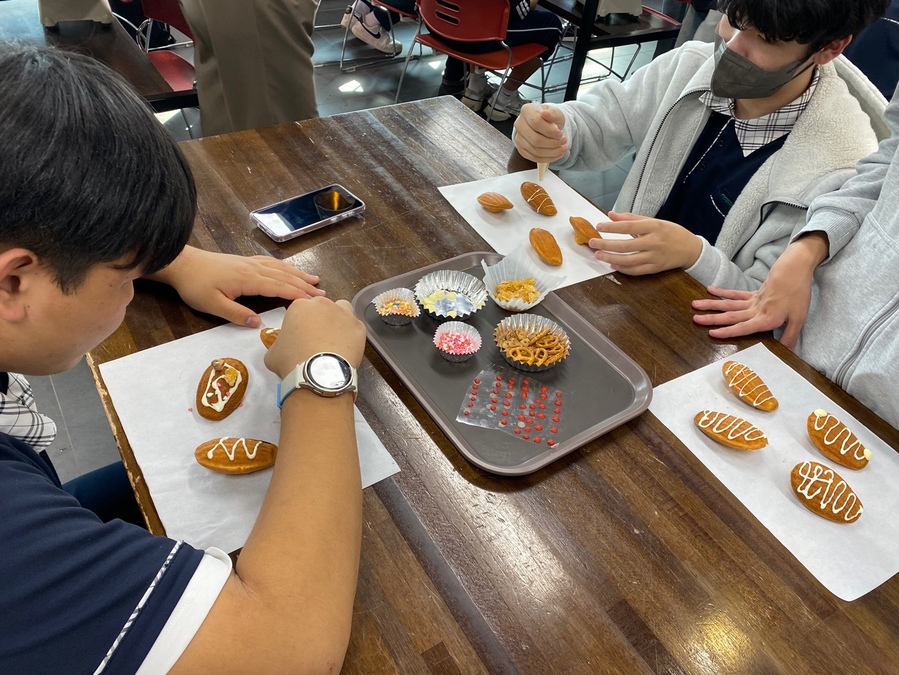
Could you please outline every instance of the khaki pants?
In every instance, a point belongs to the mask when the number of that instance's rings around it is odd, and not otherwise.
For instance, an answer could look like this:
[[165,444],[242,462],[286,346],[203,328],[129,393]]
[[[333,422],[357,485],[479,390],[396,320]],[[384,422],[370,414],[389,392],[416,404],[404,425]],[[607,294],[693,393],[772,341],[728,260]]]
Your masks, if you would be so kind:
[[312,38],[313,22],[317,6],[317,0],[179,0],[183,13],[194,34],[195,48],[195,65],[203,135],[212,135],[317,117],[312,63],[313,45]]

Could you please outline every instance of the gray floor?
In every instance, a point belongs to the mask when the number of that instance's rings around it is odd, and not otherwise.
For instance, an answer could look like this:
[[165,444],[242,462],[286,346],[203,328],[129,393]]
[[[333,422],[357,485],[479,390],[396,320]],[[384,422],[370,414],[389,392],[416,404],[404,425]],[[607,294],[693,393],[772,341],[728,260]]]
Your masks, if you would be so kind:
[[[416,27],[414,23],[399,23],[396,28],[397,39],[404,44],[403,54],[394,58],[379,56],[379,52],[350,36],[347,45],[346,59],[358,59],[356,69],[341,71],[338,64],[344,32],[339,23],[345,3],[340,0],[323,0],[316,23],[315,44],[315,71],[317,99],[320,115],[324,116],[392,104],[405,55]],[[40,411],[57,421],[59,434],[48,451],[63,482],[119,459],[113,437],[87,365],[83,360],[70,371],[49,377],[30,377]],[[612,206],[631,164],[631,158],[606,171],[584,173],[564,172],[563,179],[600,207],[607,210]],[[437,96],[445,58],[438,55],[426,54],[411,63],[404,82],[401,99],[405,101]],[[160,120],[179,141],[202,136],[197,109],[189,109],[182,112],[160,115]],[[635,47],[616,48],[614,58],[610,50],[592,52],[591,57],[620,72],[628,65]],[[565,83],[568,73],[568,63],[554,66],[550,74],[550,84]],[[650,61],[656,43],[647,43],[635,60],[634,69]],[[605,70],[596,63],[588,62],[584,76],[605,74]],[[507,135],[511,134],[511,121],[495,125]],[[562,91],[547,95],[548,102],[562,101]],[[522,88],[523,95],[535,95],[533,90]],[[650,6],[661,5],[659,0],[645,3]],[[372,62],[372,56],[377,65],[364,66]],[[184,56],[193,58],[188,49]]]

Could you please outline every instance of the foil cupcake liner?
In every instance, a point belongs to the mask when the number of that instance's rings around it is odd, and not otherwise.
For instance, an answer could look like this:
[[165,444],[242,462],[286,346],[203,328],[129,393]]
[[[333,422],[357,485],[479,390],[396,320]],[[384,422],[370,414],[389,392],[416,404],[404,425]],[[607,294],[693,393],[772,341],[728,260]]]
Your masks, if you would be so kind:
[[[485,273],[484,283],[490,296],[497,305],[506,310],[519,312],[528,310],[541,302],[549,292],[558,287],[563,280],[558,277],[547,274],[533,265],[528,257],[511,254],[492,266],[487,265],[483,260],[482,265]],[[535,287],[539,293],[539,297],[530,303],[520,299],[514,299],[503,301],[496,298],[496,289],[499,283],[506,281],[522,280],[533,277]]]
[[426,313],[430,316],[440,321],[452,320],[463,321],[469,318],[486,304],[487,291],[483,282],[470,274],[452,270],[440,270],[426,275],[419,280],[414,289],[416,299]]
[[[449,321],[439,326],[435,332],[433,341],[443,359],[454,362],[462,362],[468,359],[480,349],[482,343],[482,339],[478,330],[468,324],[458,321]],[[442,343],[449,336],[459,336],[465,340],[470,341],[471,346],[469,351],[459,352],[455,352],[450,349],[448,350]]]
[[400,326],[409,324],[412,320],[420,315],[420,310],[412,290],[405,288],[396,288],[381,293],[373,299],[372,303],[380,317],[389,325]]
[[[527,372],[540,372],[550,369],[565,360],[570,352],[570,341],[564,329],[555,322],[545,317],[532,314],[515,314],[504,319],[498,324],[494,332],[494,339],[501,354],[508,363],[517,369]],[[503,335],[520,329],[529,334],[536,334],[548,328],[549,334],[557,336],[564,347],[564,353],[561,358],[551,363],[540,365],[532,364],[512,358],[506,352],[500,345]]]

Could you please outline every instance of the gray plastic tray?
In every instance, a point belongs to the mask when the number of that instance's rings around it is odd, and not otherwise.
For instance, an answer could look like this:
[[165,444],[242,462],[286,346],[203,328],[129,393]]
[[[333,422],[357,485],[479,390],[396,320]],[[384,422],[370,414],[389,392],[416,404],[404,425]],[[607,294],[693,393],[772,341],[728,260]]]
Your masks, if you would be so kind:
[[501,475],[524,475],[535,471],[642,413],[651,404],[652,388],[648,376],[638,365],[552,292],[541,304],[528,311],[553,319],[567,330],[571,343],[570,356],[560,364],[544,372],[522,373],[564,393],[564,413],[555,446],[538,445],[507,433],[457,422],[456,417],[471,383],[480,371],[493,367],[507,366],[493,340],[493,330],[500,320],[512,314],[500,308],[491,300],[467,322],[478,329],[483,339],[481,351],[463,363],[452,363],[442,358],[432,343],[433,334],[440,323],[423,313],[407,326],[392,326],[381,320],[370,301],[381,292],[399,287],[413,288],[418,280],[427,273],[443,269],[462,270],[482,279],[481,259],[492,265],[503,257],[491,252],[470,253],[370,285],[359,292],[352,301],[356,315],[366,323],[370,342],[463,455],[471,462],[484,470]]

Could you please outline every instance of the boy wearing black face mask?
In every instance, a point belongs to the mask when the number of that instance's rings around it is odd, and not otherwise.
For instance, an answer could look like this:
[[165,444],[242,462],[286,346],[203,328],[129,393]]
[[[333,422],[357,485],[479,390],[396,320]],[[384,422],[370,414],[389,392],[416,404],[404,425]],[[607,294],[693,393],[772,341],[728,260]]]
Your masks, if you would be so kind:
[[[628,274],[644,274],[681,267],[705,285],[757,289],[796,227],[802,224],[811,199],[836,187],[852,175],[856,161],[876,148],[878,136],[871,123],[882,116],[886,101],[860,72],[839,55],[857,32],[884,13],[888,0],[719,0],[719,8],[724,14],[716,45],[691,42],[641,68],[625,83],[604,80],[579,99],[543,109],[533,106],[522,110],[513,135],[518,153],[531,161],[552,162],[551,169],[605,170],[636,148],[635,162],[621,190],[609,223],[601,223],[598,231],[630,234],[635,238],[591,240],[597,258]],[[879,121],[879,133],[888,133]]]

